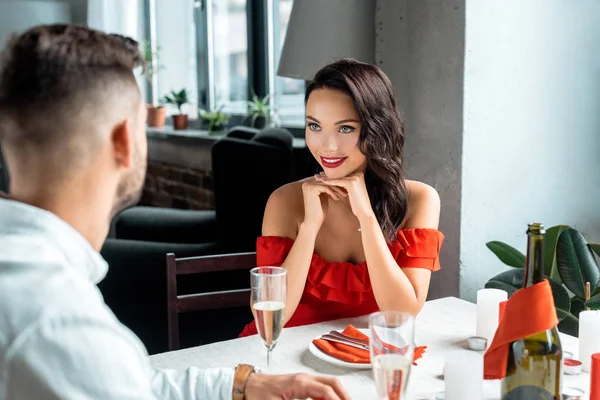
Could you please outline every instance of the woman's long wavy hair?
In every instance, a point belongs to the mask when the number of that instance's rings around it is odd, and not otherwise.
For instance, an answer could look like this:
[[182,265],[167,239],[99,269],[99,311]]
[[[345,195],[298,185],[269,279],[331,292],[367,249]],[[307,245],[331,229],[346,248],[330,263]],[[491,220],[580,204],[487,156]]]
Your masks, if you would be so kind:
[[376,66],[351,59],[341,59],[320,69],[307,87],[305,98],[305,105],[312,91],[323,88],[334,89],[344,92],[352,98],[361,123],[361,131],[359,136],[358,147],[368,160],[365,181],[370,200],[381,228],[388,242],[394,239],[407,211],[407,192],[405,182],[403,163],[404,125],[400,112],[397,108],[392,85],[388,77]]

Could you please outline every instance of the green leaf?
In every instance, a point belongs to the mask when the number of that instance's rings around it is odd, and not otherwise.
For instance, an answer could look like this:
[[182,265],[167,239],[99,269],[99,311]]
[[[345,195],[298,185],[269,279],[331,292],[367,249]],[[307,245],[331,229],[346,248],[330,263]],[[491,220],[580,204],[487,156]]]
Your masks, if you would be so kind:
[[504,290],[508,293],[508,297],[511,297],[517,290],[521,289],[523,285],[524,275],[524,269],[515,269],[513,270],[509,270],[501,273],[492,278],[485,284],[485,288],[494,288]]
[[570,312],[576,317],[578,318],[579,317],[579,313],[585,309],[585,305],[583,300],[576,297],[571,298],[571,308]]
[[559,318],[563,318],[559,323],[558,328],[560,332],[571,335],[577,337],[578,335],[578,325],[579,321],[578,318],[580,311],[584,309],[584,306],[582,301],[576,297],[571,298],[571,308],[570,312],[561,316],[561,312],[557,311]]
[[556,249],[556,256],[559,272],[562,280],[570,291],[580,298],[585,298],[585,290],[586,282],[590,282],[591,292],[593,292],[597,289],[600,278],[600,271],[593,254],[584,237],[575,229],[569,228],[562,233],[559,237]]
[[555,306],[559,320],[562,320],[570,314],[571,308],[571,300],[567,291],[560,282],[558,282],[552,279],[548,278],[551,287],[554,300]]
[[588,308],[596,310],[600,309],[600,294],[592,297],[585,303],[585,306],[590,307]]
[[578,322],[578,318],[571,313],[569,312],[565,312],[557,308],[557,313],[559,321],[563,321],[565,319],[569,319],[575,322]]
[[556,260],[556,250],[558,239],[562,232],[570,228],[568,225],[557,225],[547,229],[544,238],[544,274],[551,278],[559,281],[561,280]]
[[590,244],[592,243],[588,244],[593,251],[600,257],[600,244]]
[[492,241],[485,244],[504,264],[516,268],[524,268],[525,262],[525,257],[522,253],[511,246],[501,242],[497,241]]

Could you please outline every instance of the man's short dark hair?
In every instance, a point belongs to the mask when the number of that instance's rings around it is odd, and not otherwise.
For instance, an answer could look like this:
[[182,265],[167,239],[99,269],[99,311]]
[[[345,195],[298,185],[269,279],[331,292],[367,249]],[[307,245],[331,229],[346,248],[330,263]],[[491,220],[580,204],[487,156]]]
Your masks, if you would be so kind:
[[110,115],[115,107],[126,107],[140,96],[133,72],[136,67],[145,67],[137,41],[123,36],[110,34],[77,25],[54,24],[38,26],[9,39],[0,57],[0,138],[8,151],[19,153],[22,149],[27,155],[36,150],[51,152],[53,148],[69,151],[76,139],[93,140],[82,136],[89,135],[102,123],[110,123]]

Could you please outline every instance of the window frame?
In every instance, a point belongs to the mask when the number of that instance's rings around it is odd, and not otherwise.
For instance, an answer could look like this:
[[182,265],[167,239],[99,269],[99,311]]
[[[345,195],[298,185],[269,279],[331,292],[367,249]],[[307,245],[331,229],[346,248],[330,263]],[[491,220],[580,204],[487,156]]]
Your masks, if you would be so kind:
[[[248,77],[248,98],[251,98],[253,90],[260,97],[270,94],[271,104],[275,105],[282,127],[289,129],[297,137],[304,137],[304,111],[300,114],[281,112],[277,104],[278,97],[275,92],[276,66],[274,43],[276,42],[275,35],[279,35],[275,22],[275,15],[278,11],[274,0],[246,0]],[[206,109],[214,109],[217,105],[215,101],[215,86],[209,83],[214,80],[214,53],[212,35],[212,0],[189,0],[194,2],[194,14],[197,68],[197,106]],[[156,0],[146,0],[146,35],[154,47],[156,43],[156,27],[157,23],[156,6]],[[231,123],[244,122],[246,108],[245,103],[240,101],[239,105],[235,107],[225,106],[224,111],[232,115]],[[155,76],[153,84],[148,83],[148,92],[156,96],[157,77]],[[190,125],[194,128],[200,128],[201,121],[191,120]],[[303,98],[304,94],[288,95],[295,96]]]

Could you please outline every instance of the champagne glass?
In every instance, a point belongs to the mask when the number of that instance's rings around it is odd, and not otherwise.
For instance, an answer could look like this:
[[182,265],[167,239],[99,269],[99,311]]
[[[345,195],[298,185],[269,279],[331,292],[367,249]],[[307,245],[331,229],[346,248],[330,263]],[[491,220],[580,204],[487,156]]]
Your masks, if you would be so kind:
[[286,306],[287,270],[280,267],[259,267],[251,270],[251,288],[252,298],[251,302],[257,330],[264,344],[267,348],[267,368],[269,368],[270,358],[270,353],[276,345],[283,327]]
[[414,316],[404,312],[394,311],[384,311],[369,315],[370,347],[371,361],[379,400],[400,400],[404,397],[411,366],[413,362],[415,320]]

